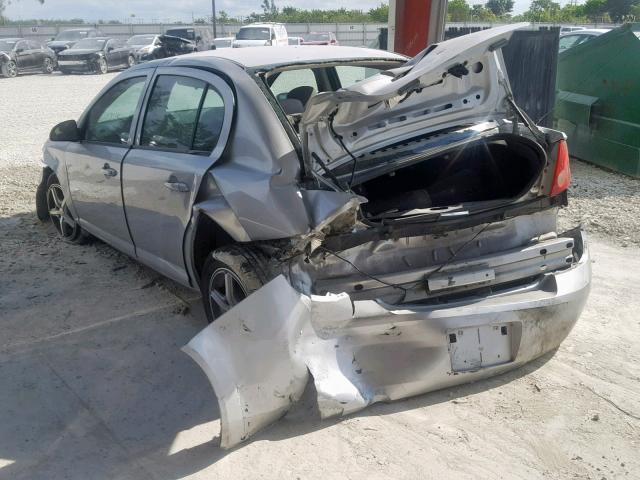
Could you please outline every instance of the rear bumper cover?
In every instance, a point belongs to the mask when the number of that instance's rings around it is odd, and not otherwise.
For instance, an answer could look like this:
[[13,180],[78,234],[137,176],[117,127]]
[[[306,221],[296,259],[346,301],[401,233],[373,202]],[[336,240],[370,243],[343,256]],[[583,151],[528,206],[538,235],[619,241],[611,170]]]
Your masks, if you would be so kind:
[[184,349],[202,368],[211,382],[219,403],[221,416],[221,447],[232,447],[281,417],[302,394],[311,372],[317,390],[319,411],[324,418],[356,412],[375,402],[395,400],[496,375],[517,367],[557,348],[575,324],[587,299],[591,277],[589,249],[584,235],[580,233],[583,247],[581,257],[568,269],[546,274],[534,284],[505,291],[492,296],[441,306],[386,306],[372,300],[352,302],[347,294],[308,297],[294,290],[282,276],[269,283],[194,337]]

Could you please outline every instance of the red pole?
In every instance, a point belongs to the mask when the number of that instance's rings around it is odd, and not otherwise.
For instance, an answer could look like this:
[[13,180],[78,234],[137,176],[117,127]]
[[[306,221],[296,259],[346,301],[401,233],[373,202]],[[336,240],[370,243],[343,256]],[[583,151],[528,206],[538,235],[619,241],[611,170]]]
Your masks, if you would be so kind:
[[432,43],[438,42],[443,39],[447,5],[447,0],[390,0],[390,16],[394,17],[389,19],[391,35],[394,30],[393,41],[393,51],[410,56],[414,56]]

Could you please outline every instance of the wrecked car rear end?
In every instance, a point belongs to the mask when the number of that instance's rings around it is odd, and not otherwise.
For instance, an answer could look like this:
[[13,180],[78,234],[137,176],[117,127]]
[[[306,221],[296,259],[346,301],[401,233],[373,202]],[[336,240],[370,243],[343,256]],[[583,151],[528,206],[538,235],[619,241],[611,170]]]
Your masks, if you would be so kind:
[[561,132],[539,128],[514,104],[500,51],[516,26],[507,26],[448,41],[431,48],[402,67],[381,73],[349,88],[312,97],[296,127],[300,138],[305,177],[300,180],[299,196],[305,204],[313,228],[292,238],[252,242],[252,247],[265,253],[260,267],[272,280],[200,332],[184,349],[201,365],[211,382],[220,405],[223,447],[232,447],[285,414],[313,378],[322,418],[353,413],[375,402],[395,400],[505,372],[557,348],[577,321],[588,295],[591,275],[588,244],[582,231],[558,232],[557,210],[566,204],[570,175],[565,138]]

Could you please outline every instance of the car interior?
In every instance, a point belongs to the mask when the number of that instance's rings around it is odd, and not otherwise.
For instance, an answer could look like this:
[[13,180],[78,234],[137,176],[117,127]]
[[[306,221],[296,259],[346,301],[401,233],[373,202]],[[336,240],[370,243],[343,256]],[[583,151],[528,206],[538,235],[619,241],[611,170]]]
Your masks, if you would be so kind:
[[265,77],[265,82],[277,100],[293,126],[297,130],[302,115],[310,99],[319,92],[335,91],[352,85],[389,68],[398,67],[398,63],[369,65],[344,63],[324,66],[312,66],[296,67],[269,72]]

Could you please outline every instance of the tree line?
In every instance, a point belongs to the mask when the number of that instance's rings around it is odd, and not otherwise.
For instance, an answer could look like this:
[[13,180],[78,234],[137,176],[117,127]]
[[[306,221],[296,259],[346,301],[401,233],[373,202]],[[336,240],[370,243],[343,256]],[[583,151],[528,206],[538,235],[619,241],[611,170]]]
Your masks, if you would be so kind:
[[467,0],[449,0],[448,4],[447,19],[453,22],[498,22],[521,21],[551,23],[603,23],[633,21],[640,18],[640,0],[587,0],[583,3],[579,4],[573,1],[563,6],[552,0],[532,0],[527,11],[519,15],[512,15],[514,0],[489,0],[484,4],[469,5]]

